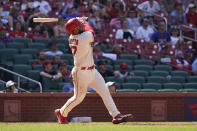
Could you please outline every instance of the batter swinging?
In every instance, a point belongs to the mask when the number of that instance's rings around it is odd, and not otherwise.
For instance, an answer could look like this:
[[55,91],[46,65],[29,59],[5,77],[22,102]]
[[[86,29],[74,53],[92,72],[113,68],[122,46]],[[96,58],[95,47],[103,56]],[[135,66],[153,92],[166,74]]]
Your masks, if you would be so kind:
[[113,118],[112,123],[114,124],[118,124],[120,123],[129,121],[133,117],[131,114],[123,115],[119,112],[112,98],[103,78],[100,74],[95,68],[93,57],[93,49],[92,44],[94,40],[94,32],[93,30],[87,23],[83,18],[73,18],[69,20],[68,20],[66,24],[65,25],[67,31],[70,35],[69,40],[69,45],[72,51],[72,52],[74,59],[74,66],[72,70],[72,74],[74,85],[74,96],[69,99],[61,108],[62,109],[56,109],[55,112],[56,115],[60,124],[64,124],[68,123],[67,118],[68,113],[76,106],[81,103],[86,95],[87,90],[89,86],[93,88],[101,97],[105,105],[109,112],[109,113]]

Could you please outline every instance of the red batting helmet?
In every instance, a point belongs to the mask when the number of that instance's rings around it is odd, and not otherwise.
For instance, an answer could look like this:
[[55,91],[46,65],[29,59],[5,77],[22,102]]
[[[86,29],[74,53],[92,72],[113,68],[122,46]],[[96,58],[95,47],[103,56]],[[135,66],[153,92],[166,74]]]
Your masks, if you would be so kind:
[[73,18],[69,20],[68,20],[65,25],[65,27],[68,33],[71,34],[72,34],[72,31],[76,28],[82,24],[77,18]]

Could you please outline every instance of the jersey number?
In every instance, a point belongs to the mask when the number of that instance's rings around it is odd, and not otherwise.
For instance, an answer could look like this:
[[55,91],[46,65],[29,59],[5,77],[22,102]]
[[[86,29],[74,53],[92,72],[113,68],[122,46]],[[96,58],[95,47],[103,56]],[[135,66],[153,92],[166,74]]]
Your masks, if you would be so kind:
[[69,48],[71,48],[73,56],[75,56],[75,55],[77,51],[77,46],[72,46]]

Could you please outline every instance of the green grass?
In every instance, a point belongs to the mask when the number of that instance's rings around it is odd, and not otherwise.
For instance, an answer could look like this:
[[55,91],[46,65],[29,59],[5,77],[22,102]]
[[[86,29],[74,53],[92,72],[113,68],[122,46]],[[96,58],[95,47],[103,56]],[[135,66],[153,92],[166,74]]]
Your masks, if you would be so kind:
[[[0,131],[197,131],[197,123],[193,123],[196,125],[187,125],[190,124],[194,124],[192,123],[176,123],[156,123],[150,122],[152,123],[139,122],[135,122],[131,123],[131,122],[125,124],[117,125],[112,125],[112,124],[108,122],[104,122],[100,123],[99,122],[95,123],[96,122],[88,123],[71,123],[67,125],[60,125],[56,123],[52,122],[32,123],[7,123],[4,122],[0,123]],[[171,124],[169,125],[157,125],[159,124]],[[150,124],[152,125],[147,125]]]

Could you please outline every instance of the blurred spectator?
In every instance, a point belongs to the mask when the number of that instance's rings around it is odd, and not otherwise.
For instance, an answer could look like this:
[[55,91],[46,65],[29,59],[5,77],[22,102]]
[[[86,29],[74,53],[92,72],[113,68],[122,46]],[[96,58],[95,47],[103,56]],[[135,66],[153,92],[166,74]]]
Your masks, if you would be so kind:
[[110,93],[112,94],[112,93],[116,92],[115,82],[110,81],[106,83],[106,87],[108,88]]
[[38,8],[36,7],[40,6],[39,9],[41,13],[46,14],[47,14],[52,10],[50,5],[47,1],[43,0],[36,0],[38,1],[34,1],[34,6],[33,4],[34,8]]
[[128,22],[126,20],[122,20],[124,21],[121,21],[121,28],[117,30],[115,38],[118,39],[131,39],[129,40],[133,39],[134,33],[132,30],[128,29]]
[[125,17],[121,15],[119,16],[118,16],[114,18],[112,18],[110,22],[110,26],[114,29],[120,29],[121,27],[121,21],[124,21],[125,19]]
[[44,77],[48,78],[52,80],[58,80],[59,78],[56,71],[53,69],[52,62],[49,60],[45,60],[43,63],[43,70],[40,71],[41,80],[41,82],[43,77]]
[[153,44],[159,43],[160,44],[170,44],[171,41],[170,34],[166,29],[166,23],[163,21],[162,20],[159,24],[158,29],[156,32],[154,32],[151,38],[151,39],[150,43]]
[[74,90],[73,80],[71,76],[70,79],[70,83],[64,85],[62,89],[62,92],[66,93],[67,92],[73,92]]
[[160,11],[160,6],[158,2],[154,0],[150,0],[146,1],[138,5],[137,9],[138,9],[140,16],[153,16],[152,12],[153,13],[156,13]]
[[179,38],[179,39],[176,44],[175,47],[175,58],[178,54],[183,53],[182,48],[182,47],[184,43],[184,39],[183,38]]
[[196,6],[193,4],[189,4],[188,9],[190,10],[186,13],[187,21],[189,24],[193,24],[196,28],[197,26],[197,15]]
[[190,70],[191,68],[190,64],[189,63],[184,57],[183,53],[179,53],[176,58],[176,59],[171,62],[172,65],[174,65],[176,70],[181,70],[179,71],[184,70]]
[[48,23],[44,23],[42,27],[41,28],[41,33],[43,34],[48,38],[52,38],[54,36],[54,32],[51,24],[50,22]]
[[140,19],[137,15],[137,11],[133,8],[129,8],[131,9],[128,11],[128,17],[127,15],[126,19],[128,23],[128,28],[135,32],[137,31],[138,27],[140,27]]
[[163,46],[162,44],[161,49],[158,56],[155,58],[156,64],[160,64],[167,63],[169,64],[172,60],[170,56],[168,56],[168,46],[164,45]]
[[58,50],[57,49],[57,45],[56,41],[52,41],[49,45],[50,50],[45,52],[45,55],[51,55],[52,56],[61,55],[64,53],[62,51]]
[[196,73],[197,73],[197,60],[196,58],[192,64],[192,71]]
[[38,52],[37,55],[38,60],[33,63],[32,66],[37,65],[43,65],[43,63],[46,59],[45,58],[44,50],[43,52],[42,50]]
[[142,26],[141,26],[137,29],[136,36],[137,39],[143,39],[147,42],[149,42],[151,37],[154,32],[153,28],[150,27],[148,23],[149,23],[149,20],[147,18],[143,18],[141,21]]
[[169,15],[173,9],[175,5],[175,0],[171,1],[173,0],[161,0],[161,7],[162,5],[164,9],[165,7],[165,11],[166,10]]
[[22,30],[22,26],[20,22],[16,22],[14,25],[14,30],[10,32],[9,31],[9,36],[13,38],[14,37],[26,37],[27,34],[23,31]]
[[23,25],[25,25],[24,17],[20,14],[20,7],[16,6],[12,6],[14,7],[10,9],[10,12],[8,18],[9,26],[12,27],[13,27],[13,25],[17,22],[19,22]]
[[176,28],[172,28],[171,31],[171,43],[172,45],[176,45],[179,39],[179,30]]
[[192,64],[193,60],[193,53],[191,49],[186,49],[188,50],[184,50],[184,56],[186,60],[187,60],[190,65]]
[[113,47],[113,53],[117,55],[117,59],[119,59],[121,54],[125,53],[124,52],[124,49],[122,45],[118,44],[115,44]]
[[16,86],[16,83],[11,80],[10,80],[6,82],[6,92],[18,93],[19,92]]
[[88,20],[89,25],[95,30],[95,32],[101,31],[102,27],[102,21],[100,17],[99,11],[95,11],[94,13],[93,11],[93,16],[89,17]]
[[64,77],[68,77],[72,74],[71,73],[67,68],[67,63],[66,62],[62,62],[58,64],[58,76],[64,78]]
[[0,29],[0,44],[2,44],[5,48],[7,45],[7,43],[14,41],[10,38],[8,32],[7,34],[7,30],[5,26],[1,26]]
[[63,10],[62,15],[62,16],[64,19],[68,19],[73,18],[79,16],[74,12],[74,8],[69,7],[69,9],[68,7],[66,11],[65,14]]
[[98,43],[97,45],[95,45],[93,49],[94,51],[93,50],[93,54],[97,60],[99,57],[100,56],[105,52],[101,51],[100,46]]
[[[40,25],[36,25],[34,29],[33,28],[33,32],[29,32],[27,36],[27,37],[32,39],[37,38],[42,38],[46,37],[46,34],[42,34],[41,32],[41,28]],[[46,32],[45,31],[45,33],[46,33]]]
[[117,77],[122,78],[126,78],[134,74],[130,73],[129,74],[128,67],[127,63],[123,63],[125,62],[121,63],[120,64],[120,70],[114,71],[114,76]]
[[97,65],[98,63],[98,70],[100,74],[104,77],[114,76],[112,75],[114,75],[112,71],[108,69],[107,69],[106,65],[106,61],[105,60],[102,60],[98,61]]
[[59,18],[58,24],[53,28],[54,32],[56,38],[63,38],[68,37],[68,34],[65,28],[65,23],[63,18]]
[[112,5],[111,9],[107,9],[105,10],[107,14],[110,19],[115,18],[119,17],[117,16],[121,16],[125,17],[125,12],[124,14],[123,8],[120,2],[116,1],[112,4]]
[[53,55],[52,65],[59,65],[62,61],[59,55],[55,55],[54,57]]
[[175,10],[174,10],[170,13],[170,17],[169,24],[172,24],[172,19],[176,19],[178,22],[178,24],[186,24],[187,20],[186,22],[186,15],[183,9],[182,3],[178,3],[178,1],[175,5]]

